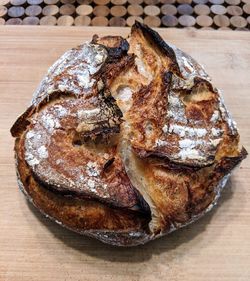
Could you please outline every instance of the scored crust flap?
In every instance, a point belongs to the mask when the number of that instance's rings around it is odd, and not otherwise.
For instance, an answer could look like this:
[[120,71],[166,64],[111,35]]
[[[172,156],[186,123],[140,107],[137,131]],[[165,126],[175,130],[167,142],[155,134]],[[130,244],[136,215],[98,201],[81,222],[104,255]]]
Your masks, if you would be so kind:
[[[151,231],[156,235],[163,233],[184,222],[191,221],[193,216],[207,208],[214,200],[216,195],[213,191],[218,183],[231,169],[217,170],[225,164],[225,156],[229,156],[233,167],[246,155],[238,147],[239,136],[233,123],[231,122],[217,89],[213,88],[206,73],[183,53],[181,58],[176,59],[173,55],[173,49],[165,43],[160,45],[161,40],[155,32],[148,31],[147,27],[137,24],[133,28],[130,37],[130,47],[129,51],[136,54],[135,65],[116,78],[111,86],[112,92],[124,114],[121,129],[123,140],[120,144],[121,155],[128,175],[132,183],[140,192],[150,207],[152,219],[149,225]],[[124,89],[131,94],[127,96],[126,104],[123,102]],[[129,77],[136,77],[131,84]],[[189,72],[193,67],[193,77]]]
[[[114,72],[118,73],[131,63],[133,56],[120,54],[120,59],[117,63],[118,56],[116,52],[114,61],[108,60],[94,72],[83,60],[76,70],[76,64],[84,58],[80,52],[94,53],[88,48],[83,46],[77,48],[65,56],[65,60],[59,59],[49,71],[49,77],[45,77],[41,87],[37,92],[37,96],[29,110],[21,116],[11,130],[14,136],[21,135],[21,142],[25,149],[25,158],[35,179],[46,188],[67,195],[76,196],[80,198],[93,198],[118,207],[127,208],[144,212],[149,212],[148,208],[138,192],[131,184],[126,174],[121,160],[116,150],[122,114],[114,99],[109,92],[109,86],[114,76]],[[92,81],[87,88],[79,83],[79,72],[83,73],[87,71],[93,75],[87,78]],[[100,44],[98,48],[94,47],[95,56],[98,56],[98,52],[104,53]],[[73,92],[72,81],[78,81]],[[63,82],[66,86],[62,89],[58,81]],[[72,63],[65,64],[70,58]],[[92,91],[90,95],[90,86]]]

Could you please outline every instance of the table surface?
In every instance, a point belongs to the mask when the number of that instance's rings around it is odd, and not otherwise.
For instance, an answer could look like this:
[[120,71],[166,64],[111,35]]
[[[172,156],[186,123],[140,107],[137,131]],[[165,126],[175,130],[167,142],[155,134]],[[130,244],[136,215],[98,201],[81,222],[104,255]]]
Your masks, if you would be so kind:
[[[250,158],[249,156],[233,174],[216,208],[197,222],[172,234],[142,246],[131,248],[121,248],[111,247],[95,240],[71,232],[55,224],[44,217],[31,206],[27,202],[17,187],[14,167],[13,142],[9,130],[17,115],[24,111],[30,100],[33,92],[49,66],[67,49],[91,38],[93,33],[106,34],[127,34],[129,30],[120,28],[100,28],[18,27],[0,27],[0,175],[1,179],[0,196],[0,280],[9,281],[36,280],[97,280],[134,281],[139,280],[208,281],[225,280],[250,281]],[[250,92],[250,50],[249,46],[250,34],[246,32],[175,30],[168,29],[159,31],[165,39],[186,51],[203,64],[217,86],[223,90],[226,103],[238,124],[242,142],[250,152]]]

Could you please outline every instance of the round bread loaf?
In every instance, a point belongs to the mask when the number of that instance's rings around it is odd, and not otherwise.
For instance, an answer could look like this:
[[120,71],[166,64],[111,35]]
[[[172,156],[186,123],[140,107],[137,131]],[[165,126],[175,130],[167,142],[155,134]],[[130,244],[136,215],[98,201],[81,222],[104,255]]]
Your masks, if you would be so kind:
[[246,156],[247,152],[239,144],[239,134],[225,106],[220,92],[211,84],[211,80],[202,67],[192,58],[174,46],[168,44],[154,31],[148,27],[137,22],[133,26],[128,40],[118,36],[99,37],[95,35],[90,43],[86,43],[68,51],[50,68],[34,95],[31,106],[17,120],[10,130],[15,140],[16,167],[19,186],[30,201],[43,213],[58,223],[76,232],[96,238],[106,243],[119,246],[133,246],[144,243],[171,232],[196,220],[203,215],[215,205],[232,169]]

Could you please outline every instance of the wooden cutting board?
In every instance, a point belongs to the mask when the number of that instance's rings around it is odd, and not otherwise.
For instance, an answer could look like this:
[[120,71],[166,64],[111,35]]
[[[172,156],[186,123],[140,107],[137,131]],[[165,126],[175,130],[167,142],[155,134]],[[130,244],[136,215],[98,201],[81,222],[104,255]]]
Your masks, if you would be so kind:
[[[194,281],[214,281],[218,280],[243,281],[250,281],[250,157],[244,161],[234,173],[217,207],[199,221],[166,237],[145,245],[133,248],[116,248],[105,245],[95,240],[78,235],[64,229],[45,218],[32,207],[18,190],[15,176],[13,152],[13,140],[10,135],[9,130],[17,115],[24,111],[30,100],[33,92],[50,65],[67,49],[91,38],[95,32],[102,35],[113,34],[127,35],[129,29],[115,28],[99,28],[17,27],[0,27],[0,174],[1,178],[0,195],[0,281],[42,280],[80,280],[149,281],[153,280]],[[243,145],[250,151],[250,32],[174,30],[167,29],[160,31],[164,38],[191,54],[205,67],[217,86],[223,90],[226,103],[238,124]]]

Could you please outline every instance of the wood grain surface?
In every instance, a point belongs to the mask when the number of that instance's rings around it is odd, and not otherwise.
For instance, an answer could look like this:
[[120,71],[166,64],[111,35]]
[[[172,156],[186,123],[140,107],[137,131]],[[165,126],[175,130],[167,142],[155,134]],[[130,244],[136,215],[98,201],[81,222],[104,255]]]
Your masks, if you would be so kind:
[[[199,221],[168,236],[145,245],[133,248],[115,248],[86,237],[75,234],[50,221],[35,210],[25,199],[17,187],[14,165],[13,142],[9,130],[18,115],[24,111],[29,104],[33,92],[50,65],[66,50],[90,39],[94,32],[101,35],[116,34],[124,35],[128,33],[127,28],[101,28],[95,27],[85,28],[71,27],[0,26],[0,125],[0,175],[1,179],[0,198],[0,281],[7,281],[107,281],[152,281],[156,280],[181,281],[250,281],[250,156],[234,171],[217,207]],[[203,64],[217,86],[223,91],[226,104],[237,122],[243,144],[250,152],[250,97],[249,93],[250,53],[249,44],[250,36],[248,32],[219,31],[201,30],[203,31],[166,29],[160,31],[164,38],[186,51]]]

